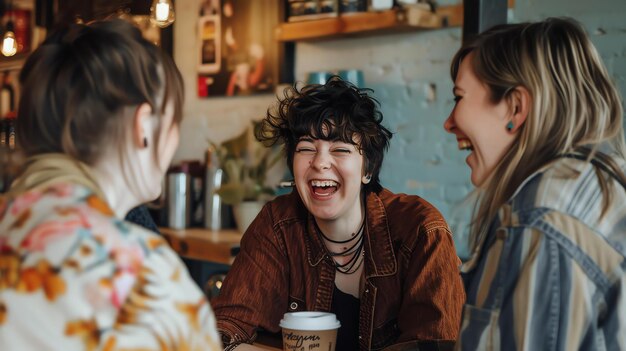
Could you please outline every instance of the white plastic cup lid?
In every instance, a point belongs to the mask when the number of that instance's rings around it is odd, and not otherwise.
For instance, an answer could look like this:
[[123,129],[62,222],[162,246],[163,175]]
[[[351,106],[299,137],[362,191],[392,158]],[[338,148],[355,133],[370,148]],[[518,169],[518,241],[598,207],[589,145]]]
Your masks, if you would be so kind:
[[326,312],[291,312],[289,313],[285,313],[279,324],[280,327],[295,330],[327,330],[338,329],[341,325],[337,319],[335,314]]

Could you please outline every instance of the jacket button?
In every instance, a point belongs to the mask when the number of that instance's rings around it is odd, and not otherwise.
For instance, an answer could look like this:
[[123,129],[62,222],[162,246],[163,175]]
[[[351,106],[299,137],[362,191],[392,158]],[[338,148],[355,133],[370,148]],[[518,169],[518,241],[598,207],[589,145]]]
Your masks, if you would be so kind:
[[290,309],[292,310],[296,310],[298,308],[298,304],[296,302],[292,302],[290,305]]
[[362,338],[362,336],[360,335],[358,337],[360,341]]

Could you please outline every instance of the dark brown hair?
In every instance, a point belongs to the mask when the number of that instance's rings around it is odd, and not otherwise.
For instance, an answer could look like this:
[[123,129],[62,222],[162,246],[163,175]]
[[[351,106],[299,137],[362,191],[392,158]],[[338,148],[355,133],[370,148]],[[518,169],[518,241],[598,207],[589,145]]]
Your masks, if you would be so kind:
[[392,133],[382,125],[383,116],[379,109],[377,100],[367,95],[372,89],[360,89],[334,75],[323,85],[316,84],[305,86],[299,91],[295,85],[285,90],[283,99],[280,99],[276,110],[269,109],[265,118],[256,130],[256,138],[268,146],[283,143],[288,167],[293,172],[293,160],[295,149],[300,138],[304,136],[325,140],[336,140],[357,145],[365,159],[365,171],[372,176],[370,183],[365,185],[365,189],[377,192],[381,190],[379,175],[385,152],[388,148]]
[[[171,58],[159,48],[143,38],[140,31],[130,23],[122,20],[110,20],[88,24],[73,24],[51,33],[41,45],[28,58],[20,74],[22,96],[20,100],[17,123],[18,142],[27,156],[44,153],[59,152],[91,165],[102,155],[108,144],[117,144],[123,141],[132,125],[132,118],[138,106],[143,103],[149,104],[154,114],[161,118],[167,103],[173,103],[174,109],[173,125],[179,124],[182,117],[183,86],[181,75]],[[157,141],[159,127],[156,131],[153,140]]]

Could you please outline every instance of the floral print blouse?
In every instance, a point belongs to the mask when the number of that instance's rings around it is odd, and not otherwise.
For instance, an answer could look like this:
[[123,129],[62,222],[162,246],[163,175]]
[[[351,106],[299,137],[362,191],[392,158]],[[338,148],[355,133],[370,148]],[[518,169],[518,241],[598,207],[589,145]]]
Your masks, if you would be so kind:
[[20,194],[14,198],[0,197],[0,350],[220,350],[220,344],[213,313],[204,296],[189,276],[182,262],[161,237],[140,227],[116,218],[106,203],[85,187],[69,184],[57,184],[42,190],[35,190]]

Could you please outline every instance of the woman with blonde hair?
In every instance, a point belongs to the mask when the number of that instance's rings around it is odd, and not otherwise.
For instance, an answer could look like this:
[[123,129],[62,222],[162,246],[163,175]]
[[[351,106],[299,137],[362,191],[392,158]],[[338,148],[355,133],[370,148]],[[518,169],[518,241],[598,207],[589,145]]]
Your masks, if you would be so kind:
[[158,197],[161,182],[178,144],[183,92],[181,76],[172,59],[141,36],[140,31],[127,22],[118,20],[85,25],[72,25],[54,32],[29,56],[20,75],[22,90],[17,122],[18,141],[27,158],[23,172],[0,201],[0,350],[219,350],[220,346],[213,313],[199,288],[194,284],[181,261],[162,238],[147,230],[123,220],[129,209]]
[[471,169],[471,178],[479,196],[471,232],[472,257],[462,268],[467,297],[457,348],[465,350],[487,349],[524,350],[625,349],[626,342],[626,190],[624,133],[620,97],[591,41],[578,23],[571,19],[551,18],[541,22],[501,25],[477,36],[473,41],[461,48],[453,59],[451,72],[454,83],[455,106],[443,127],[456,136],[459,149],[471,151],[466,160]]

